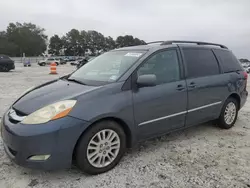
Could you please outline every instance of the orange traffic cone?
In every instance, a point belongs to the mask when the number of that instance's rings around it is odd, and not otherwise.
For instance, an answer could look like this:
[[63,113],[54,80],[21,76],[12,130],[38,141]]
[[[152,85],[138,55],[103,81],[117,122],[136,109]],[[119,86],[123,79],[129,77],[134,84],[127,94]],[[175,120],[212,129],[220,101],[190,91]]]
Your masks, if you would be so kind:
[[56,71],[57,67],[56,69],[57,65],[54,61],[53,63],[50,64],[50,74],[57,74],[57,69]]

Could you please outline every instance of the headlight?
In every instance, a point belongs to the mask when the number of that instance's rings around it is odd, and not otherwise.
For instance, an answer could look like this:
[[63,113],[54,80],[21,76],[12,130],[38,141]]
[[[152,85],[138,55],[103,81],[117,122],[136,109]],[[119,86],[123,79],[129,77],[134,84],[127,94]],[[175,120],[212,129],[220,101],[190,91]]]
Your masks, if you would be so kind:
[[27,116],[21,123],[26,124],[40,124],[48,122],[48,121],[58,119],[67,116],[72,109],[76,103],[76,100],[64,100],[66,101],[61,101],[47,106],[40,109]]

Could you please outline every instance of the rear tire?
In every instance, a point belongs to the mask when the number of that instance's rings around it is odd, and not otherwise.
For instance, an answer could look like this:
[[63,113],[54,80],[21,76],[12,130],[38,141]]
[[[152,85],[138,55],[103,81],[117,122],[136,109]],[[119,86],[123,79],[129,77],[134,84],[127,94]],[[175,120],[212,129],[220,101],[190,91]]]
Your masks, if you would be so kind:
[[76,162],[79,168],[83,171],[88,174],[94,175],[106,172],[110,170],[116,166],[124,154],[126,150],[126,136],[121,126],[117,123],[113,121],[101,121],[92,126],[87,132],[83,134],[78,142],[76,149]]
[[239,106],[238,102],[235,98],[229,97],[225,102],[222,108],[220,116],[218,120],[218,125],[219,127],[224,129],[228,129],[234,126],[234,125],[236,121],[238,116]]

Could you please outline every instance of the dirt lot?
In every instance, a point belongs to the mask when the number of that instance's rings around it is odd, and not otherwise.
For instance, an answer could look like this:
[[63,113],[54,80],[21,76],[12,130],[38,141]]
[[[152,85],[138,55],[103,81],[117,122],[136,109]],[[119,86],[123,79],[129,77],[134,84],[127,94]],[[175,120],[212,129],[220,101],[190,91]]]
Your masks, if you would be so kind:
[[[211,124],[206,124],[197,126],[184,131],[177,132],[142,143],[128,151],[126,155],[117,167],[107,173],[96,176],[87,176],[81,173],[75,166],[68,170],[52,172],[47,172],[32,170],[17,166],[8,159],[4,151],[1,137],[0,139],[0,188],[47,187],[52,188],[103,187],[109,188],[136,187],[172,187],[198,187],[222,187],[229,188],[236,187],[245,188],[250,187],[250,102],[249,100],[239,114],[239,118],[234,128],[227,130],[222,130]],[[7,73],[0,73],[0,117],[16,98],[31,86],[37,85],[70,72],[75,68],[69,65],[58,67],[58,75],[49,75],[49,67],[43,67],[33,66],[29,68],[25,68],[20,65],[16,65],[17,67],[15,71]],[[248,90],[250,91],[249,85]]]

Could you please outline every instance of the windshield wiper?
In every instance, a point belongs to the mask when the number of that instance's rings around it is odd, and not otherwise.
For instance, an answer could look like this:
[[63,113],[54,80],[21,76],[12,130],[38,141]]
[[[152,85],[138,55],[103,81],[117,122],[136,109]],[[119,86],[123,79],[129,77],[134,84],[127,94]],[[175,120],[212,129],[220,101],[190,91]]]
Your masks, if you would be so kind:
[[86,85],[86,84],[80,81],[73,78],[69,78],[66,80],[74,82],[79,84]]

